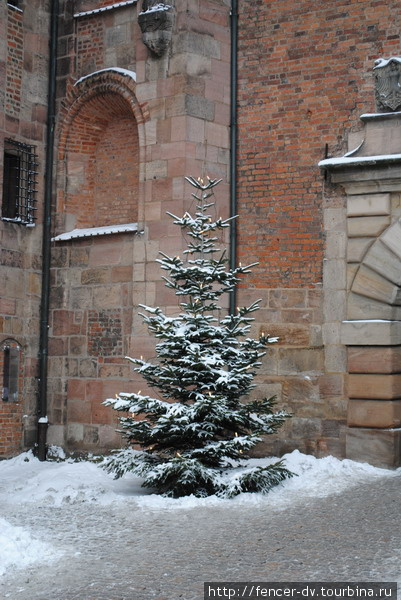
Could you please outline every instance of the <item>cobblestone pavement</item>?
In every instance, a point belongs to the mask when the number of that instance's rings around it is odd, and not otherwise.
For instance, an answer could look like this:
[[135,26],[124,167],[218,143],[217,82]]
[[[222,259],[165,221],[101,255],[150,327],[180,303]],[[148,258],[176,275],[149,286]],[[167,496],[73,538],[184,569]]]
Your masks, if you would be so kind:
[[258,506],[206,507],[168,511],[148,511],[126,506],[106,507],[84,504],[61,508],[49,507],[24,511],[17,506],[6,517],[12,523],[29,529],[33,535],[47,541],[62,551],[62,558],[54,563],[36,566],[9,576],[0,587],[0,599],[26,600],[202,600],[204,581],[401,581],[401,475],[361,484],[338,495],[305,501],[284,510]]

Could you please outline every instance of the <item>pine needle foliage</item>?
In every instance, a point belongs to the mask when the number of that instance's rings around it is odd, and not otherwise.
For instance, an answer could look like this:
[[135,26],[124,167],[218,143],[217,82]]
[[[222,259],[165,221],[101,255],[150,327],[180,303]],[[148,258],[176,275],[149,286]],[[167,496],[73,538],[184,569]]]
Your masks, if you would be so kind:
[[280,462],[264,467],[237,469],[243,464],[248,452],[261,440],[261,436],[275,433],[289,416],[285,411],[274,412],[274,398],[240,402],[255,386],[253,380],[267,345],[277,340],[265,335],[256,340],[248,336],[254,313],[259,307],[257,302],[237,310],[236,314],[219,317],[223,312],[218,299],[231,292],[241,276],[250,272],[251,265],[228,269],[226,252],[218,246],[218,233],[230,226],[230,219],[213,219],[211,215],[213,189],[220,181],[209,179],[205,182],[188,177],[187,181],[195,188],[196,211],[193,216],[186,212],[181,218],[169,213],[188,241],[182,257],[170,257],[161,252],[158,261],[162,270],[169,274],[163,277],[166,287],[173,289],[180,302],[181,312],[176,316],[168,316],[160,309],[141,305],[143,318],[149,330],[159,341],[156,346],[157,360],[153,363],[138,357],[129,359],[151,388],[159,390],[155,397],[140,393],[122,393],[104,403],[127,415],[120,418],[121,430],[131,446],[139,446],[141,450],[121,450],[108,459],[105,469],[119,477],[130,471],[144,478],[143,485],[169,497],[219,495],[227,498],[243,492],[266,492],[292,474]]

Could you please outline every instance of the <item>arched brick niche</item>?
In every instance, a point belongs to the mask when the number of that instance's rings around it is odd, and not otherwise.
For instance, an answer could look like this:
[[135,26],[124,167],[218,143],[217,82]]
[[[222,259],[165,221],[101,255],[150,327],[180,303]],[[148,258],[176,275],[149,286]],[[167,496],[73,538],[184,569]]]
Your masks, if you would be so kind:
[[130,76],[110,70],[87,76],[71,87],[64,111],[59,143],[60,185],[58,192],[59,227],[65,231],[76,228],[97,227],[116,224],[137,222],[138,218],[138,210],[141,143],[137,124],[143,120],[134,92],[135,83]]

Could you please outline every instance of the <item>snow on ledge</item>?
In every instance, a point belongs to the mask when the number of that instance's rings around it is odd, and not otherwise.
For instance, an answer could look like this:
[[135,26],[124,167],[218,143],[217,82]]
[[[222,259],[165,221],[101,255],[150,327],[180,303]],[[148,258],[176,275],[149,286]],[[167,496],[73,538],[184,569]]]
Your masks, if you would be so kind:
[[105,72],[117,72],[129,77],[135,81],[136,83],[136,72],[122,68],[114,67],[110,67],[108,68],[102,69],[91,73],[82,77],[75,82],[74,87],[81,83],[83,81],[97,74]]
[[51,239],[55,242],[62,241],[67,241],[73,239],[93,237],[120,233],[131,232],[136,233],[138,230],[138,223],[127,223],[129,224],[124,224],[91,228],[75,229],[71,231],[63,233]]
[[96,9],[95,9],[88,11],[76,13],[72,16],[75,18],[78,18],[100,13],[118,8],[131,5],[136,4],[138,0],[125,0],[127,1],[118,2],[111,5]]
[[388,155],[382,155],[364,156],[354,157],[346,156],[334,158],[326,159],[323,160],[318,163],[318,167],[326,167],[357,166],[372,165],[393,162],[401,162],[401,154],[390,154]]

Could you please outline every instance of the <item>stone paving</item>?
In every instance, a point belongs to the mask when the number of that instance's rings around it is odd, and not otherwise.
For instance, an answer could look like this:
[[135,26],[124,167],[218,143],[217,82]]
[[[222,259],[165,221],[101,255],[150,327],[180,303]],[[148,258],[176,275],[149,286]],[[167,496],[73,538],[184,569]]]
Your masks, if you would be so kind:
[[0,599],[16,600],[203,600],[203,581],[401,581],[401,475],[362,484],[336,495],[305,501],[284,510],[258,506],[206,507],[168,511],[134,509],[130,506],[102,506],[87,504],[33,509],[28,513],[17,505],[7,519],[15,525],[23,525],[35,536],[48,541],[63,553],[61,559],[51,564],[35,566],[8,576],[0,587]]

